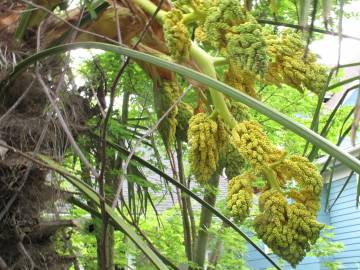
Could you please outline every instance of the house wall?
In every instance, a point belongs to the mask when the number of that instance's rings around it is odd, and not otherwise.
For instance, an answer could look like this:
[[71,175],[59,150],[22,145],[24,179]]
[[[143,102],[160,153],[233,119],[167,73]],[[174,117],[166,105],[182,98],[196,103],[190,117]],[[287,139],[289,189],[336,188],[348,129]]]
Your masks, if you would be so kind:
[[[335,204],[331,209],[329,217],[331,226],[333,226],[333,231],[335,235],[333,240],[344,243],[344,250],[340,253],[335,255],[335,259],[341,262],[343,266],[343,269],[351,270],[360,269],[360,209],[356,207],[357,180],[355,174],[351,179]],[[338,181],[333,182],[330,193],[330,201],[329,205],[331,205],[336,198],[345,183],[346,179],[343,179]]]
[[[344,250],[340,253],[336,254],[336,256],[322,259],[323,262],[336,260],[341,262],[344,267],[340,269],[353,270],[360,270],[360,209],[356,208],[355,204],[357,185],[357,180],[355,174],[348,183],[342,194],[332,208],[330,212],[324,212],[326,193],[326,184],[324,187],[322,197],[322,205],[318,215],[318,220],[333,227],[334,236],[333,241],[341,241],[344,245]],[[270,263],[258,252],[253,247],[249,246],[246,257],[249,269],[259,270],[266,269],[271,267]],[[298,270],[320,270],[327,269],[321,266],[321,261],[315,257],[307,256],[297,267]],[[333,181],[330,192],[329,201],[330,207],[339,193],[347,178],[342,178],[341,180]],[[292,269],[290,265],[286,264],[282,269]],[[276,256],[270,255],[277,262],[278,260]],[[264,247],[261,241],[260,246]]]

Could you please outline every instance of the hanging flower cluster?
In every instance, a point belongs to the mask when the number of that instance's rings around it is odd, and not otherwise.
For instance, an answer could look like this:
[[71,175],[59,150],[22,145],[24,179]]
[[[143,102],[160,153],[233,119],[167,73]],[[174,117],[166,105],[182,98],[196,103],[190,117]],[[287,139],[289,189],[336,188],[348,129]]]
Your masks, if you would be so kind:
[[189,158],[191,170],[200,184],[206,184],[207,182],[217,169],[219,158],[220,149],[224,144],[227,139],[227,135],[223,125],[220,121],[213,120],[207,115],[203,113],[195,114],[190,120],[189,123],[188,138],[190,146]]
[[267,44],[268,54],[272,60],[269,64],[265,79],[267,81],[274,84],[279,85],[283,83],[293,87],[302,92],[306,88],[317,94],[323,89],[327,80],[327,69],[316,63],[317,58],[313,53],[308,52],[306,59],[304,59],[305,49],[304,43],[300,35],[292,31],[287,30],[282,32],[280,38],[276,38],[276,36],[268,32],[265,39]]
[[[167,110],[171,107],[179,96],[180,90],[178,85],[176,81],[161,81],[158,85],[154,87],[154,99],[155,107],[158,118],[165,114]],[[159,127],[159,132],[167,148],[174,142],[177,124],[176,117],[178,113],[178,107],[175,105],[166,118],[161,121]]]
[[[244,121],[233,127],[231,140],[245,159],[251,166],[255,174],[268,181],[268,189],[262,193],[259,199],[260,214],[256,216],[254,223],[257,236],[263,240],[265,244],[271,248],[275,254],[286,260],[293,266],[297,265],[305,256],[311,245],[315,243],[318,238],[323,225],[316,221],[316,214],[320,206],[320,195],[322,188],[322,178],[315,166],[305,158],[297,155],[287,156],[286,152],[275,147],[269,140],[259,124],[253,121]],[[234,184],[241,176],[233,177],[234,182],[229,186],[228,207],[234,218],[242,221],[248,214],[247,210],[249,205],[245,198],[243,189],[233,189]],[[293,203],[289,203],[287,199],[294,199]],[[286,184],[292,184],[290,190]],[[252,184],[246,181],[248,187]]]
[[228,190],[228,194],[227,207],[231,210],[231,215],[235,218],[240,222],[243,222],[249,215],[252,204],[252,190],[251,183],[254,178],[254,176],[248,173],[234,177],[229,181]]
[[259,200],[259,204],[261,213],[256,217],[254,222],[255,230],[259,238],[263,240],[265,244],[271,248],[273,252],[290,263],[294,267],[305,257],[306,252],[310,250],[310,245],[315,243],[320,234],[320,230],[325,226],[317,222],[315,218],[303,204],[297,202],[292,204],[288,204],[287,200],[283,193],[275,189],[270,189],[262,194]]
[[[258,122],[250,120],[246,106],[227,100],[227,108],[234,119],[225,125],[220,116],[213,95],[204,94],[201,99],[204,106],[198,106],[194,115],[191,106],[181,102],[168,117],[160,129],[160,134],[170,143],[176,138],[183,141],[188,141],[190,170],[199,184],[205,186],[214,174],[224,169],[229,181],[227,206],[231,214],[237,221],[242,222],[249,216],[253,201],[253,185],[255,180],[262,179],[267,183],[259,199],[260,213],[255,217],[254,225],[257,235],[279,256],[294,266],[302,260],[312,244],[316,241],[323,226],[316,221],[316,214],[320,207],[320,197],[322,186],[322,179],[316,167],[305,158],[295,155],[289,155],[286,151],[273,145]],[[255,99],[261,99],[256,89],[259,83],[274,84],[279,86],[286,84],[300,91],[307,89],[317,94],[324,88],[327,79],[326,68],[316,63],[317,57],[309,52],[305,58],[305,45],[300,35],[292,31],[285,30],[278,37],[266,30],[244,9],[239,0],[175,0],[173,9],[164,16],[164,36],[169,53],[174,60],[193,64],[189,58],[192,47],[189,30],[195,27],[195,39],[215,51],[226,60],[227,67],[224,72],[224,82]],[[160,95],[168,105],[180,91],[164,91]]]
[[180,10],[176,9],[173,9],[169,12],[168,12],[165,18],[163,27],[164,31],[164,35],[167,47],[168,47],[170,55],[176,60],[181,61],[186,61],[189,59],[189,55],[191,43],[190,37],[186,26],[183,24],[182,19],[183,16]]
[[189,122],[191,118],[193,115],[193,109],[189,104],[182,102],[181,101],[178,105],[178,112],[176,116],[177,123],[176,128],[176,138],[177,138],[182,141],[186,142],[188,141],[187,134],[189,126]]

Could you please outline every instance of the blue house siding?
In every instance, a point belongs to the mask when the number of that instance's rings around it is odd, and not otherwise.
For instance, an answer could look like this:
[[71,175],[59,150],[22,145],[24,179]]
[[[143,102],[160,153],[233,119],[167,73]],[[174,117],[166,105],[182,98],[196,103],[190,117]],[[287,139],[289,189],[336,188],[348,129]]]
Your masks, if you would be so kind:
[[[354,175],[345,189],[329,213],[324,212],[326,193],[326,185],[323,191],[322,198],[322,205],[318,215],[318,220],[333,227],[334,236],[333,241],[341,241],[344,245],[344,250],[333,257],[322,259],[322,262],[335,260],[341,262],[344,267],[340,269],[353,270],[360,270],[360,210],[356,207],[355,202],[357,186],[357,181]],[[249,269],[262,270],[271,267],[268,261],[259,254],[253,247],[249,246],[247,255],[246,256]],[[323,270],[327,268],[321,267],[321,262],[318,258],[307,256],[296,269],[301,270]],[[332,205],[337,196],[344,184],[346,179],[334,181],[333,180],[329,200],[329,205]],[[288,264],[283,269],[293,269]],[[272,255],[275,261],[277,261],[277,257]]]
[[[329,215],[330,219],[330,223],[333,227],[334,237],[334,241],[341,241],[344,245],[344,249],[342,252],[335,255],[335,260],[339,261],[343,264],[343,269],[352,270],[358,270],[360,267],[360,211],[356,206],[356,201],[357,180],[355,176],[353,176],[347,185],[341,196],[339,198],[332,209]],[[330,193],[330,206],[337,196],[345,182],[346,178],[332,183],[332,187]]]

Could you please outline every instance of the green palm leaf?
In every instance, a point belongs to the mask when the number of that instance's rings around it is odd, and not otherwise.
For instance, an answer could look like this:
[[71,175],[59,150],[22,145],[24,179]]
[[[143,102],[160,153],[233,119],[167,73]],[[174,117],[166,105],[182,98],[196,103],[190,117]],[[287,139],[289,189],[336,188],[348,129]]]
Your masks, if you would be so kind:
[[[111,220],[126,234],[149,259],[159,270],[168,270],[168,268],[162,261],[148,246],[133,230],[130,225],[125,222],[110,206],[106,204],[105,207],[106,212]],[[97,193],[88,185],[84,183],[81,179],[74,175],[65,168],[60,165],[46,156],[42,155],[37,155],[46,165],[62,175],[85,195],[93,202],[98,206],[100,206],[100,200]]]
[[157,57],[143,53],[127,48],[103,43],[91,42],[81,42],[77,43],[66,44],[50,48],[33,55],[21,62],[15,67],[14,72],[9,76],[12,80],[20,72],[30,65],[50,55],[56,54],[67,51],[79,48],[96,49],[100,49],[120,54],[167,69],[204,84],[234,99],[243,103],[282,125],[312,143],[346,165],[351,169],[360,174],[360,161],[342,150],[318,134],[271,108],[270,108],[259,101],[221,82],[193,70]]

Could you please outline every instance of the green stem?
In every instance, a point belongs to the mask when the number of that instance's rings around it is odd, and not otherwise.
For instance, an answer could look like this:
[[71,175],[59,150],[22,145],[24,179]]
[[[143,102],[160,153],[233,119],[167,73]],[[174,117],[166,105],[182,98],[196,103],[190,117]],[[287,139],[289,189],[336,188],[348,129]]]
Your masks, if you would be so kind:
[[224,57],[213,57],[212,60],[214,66],[224,65],[228,64],[228,59]]
[[280,190],[280,187],[276,179],[275,174],[273,170],[269,168],[264,168],[263,167],[262,172],[271,188]]
[[205,17],[207,13],[196,10],[196,11],[183,15],[183,23],[186,25],[188,25],[197,21],[200,19]]
[[[148,0],[135,0],[136,3],[146,12],[151,15],[155,13],[157,9],[157,6]],[[163,10],[160,9],[155,18],[160,24],[163,24],[164,22],[164,18],[167,12]]]
[[[216,79],[217,77],[215,69],[213,62],[213,58],[193,42],[190,49],[190,53],[191,57],[196,63],[204,74],[208,75],[208,76]],[[236,125],[236,121],[230,112],[225,102],[223,94],[210,88],[209,89],[213,105],[225,123],[231,128],[232,128]]]

